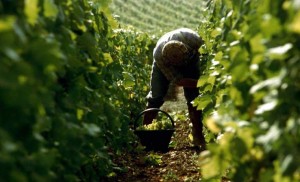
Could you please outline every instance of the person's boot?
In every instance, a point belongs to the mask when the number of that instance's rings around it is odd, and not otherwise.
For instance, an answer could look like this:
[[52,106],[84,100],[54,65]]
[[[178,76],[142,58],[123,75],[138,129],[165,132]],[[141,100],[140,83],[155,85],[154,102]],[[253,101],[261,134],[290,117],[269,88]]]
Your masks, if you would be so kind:
[[192,106],[192,104],[187,104],[188,108],[189,114],[190,119],[193,126],[192,128],[193,144],[196,147],[201,147],[201,150],[205,150],[206,149],[206,145],[205,138],[203,132],[202,114],[202,112],[201,110],[197,110],[197,108]]
[[[143,121],[143,125],[147,125],[152,123],[153,119],[155,119],[157,117],[158,113],[158,111],[148,111],[144,113]],[[147,109],[149,108],[148,106]]]

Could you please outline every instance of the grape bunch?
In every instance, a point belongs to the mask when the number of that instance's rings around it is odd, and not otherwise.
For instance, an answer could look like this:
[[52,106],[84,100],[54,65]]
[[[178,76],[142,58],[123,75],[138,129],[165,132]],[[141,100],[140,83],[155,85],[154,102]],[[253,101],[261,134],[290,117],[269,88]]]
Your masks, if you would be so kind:
[[172,122],[169,120],[163,120],[159,122],[158,123],[157,119],[154,119],[151,124],[139,126],[137,129],[140,130],[161,130],[172,129],[173,127]]

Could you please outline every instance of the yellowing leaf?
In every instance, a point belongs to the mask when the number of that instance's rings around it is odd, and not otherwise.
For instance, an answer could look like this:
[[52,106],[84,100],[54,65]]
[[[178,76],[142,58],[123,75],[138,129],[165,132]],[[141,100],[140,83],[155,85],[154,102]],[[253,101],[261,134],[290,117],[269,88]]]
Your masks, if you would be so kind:
[[296,33],[300,34],[300,12],[298,12],[295,16],[293,21],[290,25],[290,27],[291,31]]
[[23,75],[19,75],[18,78],[18,83],[19,81],[20,85],[25,85],[23,84],[27,83],[28,79],[29,78]]
[[215,121],[212,117],[211,117],[207,119],[206,123],[209,130],[214,133],[219,133],[220,131],[220,129],[217,125]]
[[87,70],[91,73],[94,73],[98,71],[98,67],[93,66],[89,66]]
[[29,23],[33,25],[34,24],[36,23],[38,16],[39,11],[38,4],[38,0],[25,0],[25,14]]
[[53,19],[56,18],[58,11],[57,7],[53,1],[54,0],[44,0],[44,14],[46,17],[53,18]]
[[264,154],[262,150],[260,148],[256,147],[257,148],[252,148],[250,151],[250,153],[255,159],[259,161],[262,160]]
[[84,114],[84,111],[81,109],[77,109],[77,119],[80,120],[81,120]]
[[13,17],[2,17],[0,20],[0,32],[12,30],[13,28],[13,26],[15,22],[15,18]]
[[105,60],[109,62],[107,63],[112,63],[113,61],[112,57],[111,57],[110,53],[104,53],[103,55]]

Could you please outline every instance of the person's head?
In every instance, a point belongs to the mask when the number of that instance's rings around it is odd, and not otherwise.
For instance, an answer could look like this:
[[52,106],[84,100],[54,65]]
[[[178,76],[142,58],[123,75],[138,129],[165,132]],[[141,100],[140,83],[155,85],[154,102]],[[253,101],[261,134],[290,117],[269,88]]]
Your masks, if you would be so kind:
[[163,57],[168,65],[180,66],[185,64],[188,62],[189,58],[191,55],[191,53],[187,45],[179,41],[175,40],[172,40],[168,42],[163,46],[162,53]]

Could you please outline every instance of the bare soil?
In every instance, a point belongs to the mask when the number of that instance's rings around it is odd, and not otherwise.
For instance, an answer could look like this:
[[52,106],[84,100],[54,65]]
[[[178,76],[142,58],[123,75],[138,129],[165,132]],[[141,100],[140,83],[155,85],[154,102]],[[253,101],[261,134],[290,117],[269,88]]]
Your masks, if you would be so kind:
[[181,90],[178,101],[174,102],[167,101],[161,109],[169,113],[176,112],[186,116],[178,120],[175,119],[175,131],[171,139],[171,144],[168,152],[157,152],[141,150],[134,150],[134,152],[129,152],[120,154],[119,157],[115,158],[114,163],[118,166],[124,167],[123,171],[118,173],[108,181],[125,182],[184,182],[196,182],[201,181],[201,172],[198,163],[199,155],[201,151],[193,147],[189,138],[191,131],[190,121],[187,113],[187,109],[182,90]]
[[189,126],[189,119],[182,121],[176,121],[175,131],[171,140],[171,146],[167,152],[159,152],[139,150],[132,152],[125,153],[119,156],[114,162],[119,166],[124,166],[125,170],[117,175],[112,179],[113,181],[132,182],[157,182],[164,181],[162,182],[175,181],[189,181],[187,182],[201,181],[200,169],[197,163],[199,155],[201,151],[193,147],[190,141],[188,136],[191,130]]

